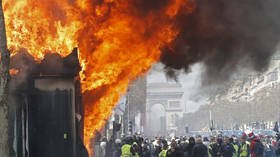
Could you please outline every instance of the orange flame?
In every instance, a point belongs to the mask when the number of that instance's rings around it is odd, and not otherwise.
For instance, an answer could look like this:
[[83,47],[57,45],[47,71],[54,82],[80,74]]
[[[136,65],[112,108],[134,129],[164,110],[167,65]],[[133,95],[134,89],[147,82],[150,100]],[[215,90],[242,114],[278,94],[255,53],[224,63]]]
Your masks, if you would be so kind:
[[19,70],[14,68],[9,70],[10,75],[17,75],[19,72]]
[[80,75],[84,97],[85,111],[85,124],[84,128],[85,136],[85,141],[88,145],[90,140],[94,136],[94,132],[103,128],[105,122],[110,115],[112,110],[118,101],[121,95],[125,93],[130,82],[140,75],[144,74],[153,64],[159,60],[160,52],[160,48],[174,39],[177,34],[177,30],[172,21],[175,16],[182,7],[188,12],[192,10],[187,0],[171,0],[166,7],[154,12],[148,12],[144,15],[135,11],[135,6],[132,5],[133,0],[103,0],[103,3],[93,0],[4,0],[4,10],[6,21],[8,43],[8,47],[12,50],[12,54],[21,48],[27,49],[29,53],[38,60],[42,59],[47,51],[56,52],[63,56],[67,55],[75,47],[79,46],[79,58],[82,68]]

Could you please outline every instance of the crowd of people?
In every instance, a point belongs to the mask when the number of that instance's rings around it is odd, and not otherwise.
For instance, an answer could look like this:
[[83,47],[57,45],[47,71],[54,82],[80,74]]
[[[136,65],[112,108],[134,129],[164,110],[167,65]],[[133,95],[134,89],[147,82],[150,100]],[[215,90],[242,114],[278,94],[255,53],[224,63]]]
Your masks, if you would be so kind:
[[280,157],[280,136],[266,136],[256,135],[253,133],[245,134],[244,132],[243,135],[238,137],[233,135],[234,136],[225,136],[219,135],[215,136],[203,137],[198,135],[194,137],[175,137],[171,138],[157,137],[153,139],[145,138],[141,136],[132,136],[121,139],[110,140],[108,141],[104,137],[100,143],[100,157]]

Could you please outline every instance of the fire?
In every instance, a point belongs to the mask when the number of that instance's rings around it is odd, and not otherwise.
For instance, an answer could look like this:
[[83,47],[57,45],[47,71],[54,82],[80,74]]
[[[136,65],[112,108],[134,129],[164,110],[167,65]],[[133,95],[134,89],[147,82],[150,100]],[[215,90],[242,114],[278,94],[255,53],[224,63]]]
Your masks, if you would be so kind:
[[7,36],[8,44],[9,48],[13,50],[17,50],[21,48],[24,48],[28,50],[28,52],[38,60],[43,58],[46,51],[53,51],[58,53],[64,56],[71,51],[74,47],[78,45],[76,34],[77,28],[81,27],[81,23],[77,20],[71,21],[66,21],[71,19],[67,17],[73,17],[74,13],[74,8],[70,8],[66,3],[61,1],[58,3],[51,0],[47,1],[25,0],[4,0],[4,12],[6,20]]
[[137,4],[132,0],[106,0],[102,1],[92,0],[79,0],[75,1],[65,0],[4,0],[4,10],[6,21],[8,44],[9,49],[14,53],[20,48],[24,48],[33,56],[38,60],[42,59],[47,51],[56,52],[63,56],[67,55],[75,47],[79,47],[79,58],[82,68],[80,75],[84,96],[85,112],[85,141],[88,145],[90,140],[94,135],[95,131],[102,129],[106,120],[110,115],[112,110],[120,98],[126,91],[129,83],[139,76],[145,73],[152,65],[158,61],[161,53],[161,47],[171,42],[177,36],[177,29],[172,21],[180,10],[188,12],[192,11],[193,6],[188,0],[171,0],[166,6],[162,7],[155,11],[143,12],[136,12]]
[[15,68],[9,70],[10,75],[16,75],[20,72],[19,71],[18,69],[13,69]]

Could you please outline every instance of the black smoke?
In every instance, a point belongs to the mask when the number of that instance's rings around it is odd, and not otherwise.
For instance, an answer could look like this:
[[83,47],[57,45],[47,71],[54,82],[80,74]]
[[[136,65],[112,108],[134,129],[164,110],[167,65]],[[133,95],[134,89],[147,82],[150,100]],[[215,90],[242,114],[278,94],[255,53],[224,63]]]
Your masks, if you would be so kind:
[[180,31],[178,35],[173,41],[171,45],[164,46],[162,49],[161,62],[165,64],[168,73],[175,74],[169,71],[183,69],[187,72],[191,65],[197,62],[204,62],[206,66],[207,81],[226,79],[236,70],[238,66],[253,67],[254,70],[265,71],[280,39],[280,0],[195,0],[196,7],[192,13],[186,13],[183,7],[176,17],[175,25]]

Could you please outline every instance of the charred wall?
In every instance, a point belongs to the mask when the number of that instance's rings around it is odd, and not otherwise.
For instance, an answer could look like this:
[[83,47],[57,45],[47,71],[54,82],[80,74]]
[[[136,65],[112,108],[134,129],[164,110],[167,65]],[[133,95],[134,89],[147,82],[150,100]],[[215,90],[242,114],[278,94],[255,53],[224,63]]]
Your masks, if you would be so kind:
[[10,122],[9,131],[11,153],[17,156],[41,157],[45,156],[60,157],[71,157],[80,156],[81,152],[86,152],[82,143],[83,135],[83,108],[81,100],[81,95],[79,75],[80,67],[77,55],[77,49],[74,49],[71,54],[63,58],[57,54],[53,53],[47,54],[44,59],[40,62],[35,61],[24,49],[11,58],[11,68],[16,70],[18,72],[12,75],[10,83],[10,99],[9,118]]

